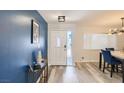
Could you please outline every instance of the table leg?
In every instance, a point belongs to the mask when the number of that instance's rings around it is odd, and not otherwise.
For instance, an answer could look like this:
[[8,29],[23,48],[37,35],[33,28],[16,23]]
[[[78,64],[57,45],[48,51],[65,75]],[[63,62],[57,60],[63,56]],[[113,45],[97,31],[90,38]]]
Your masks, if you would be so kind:
[[46,84],[48,81],[48,65],[47,63],[46,70]]
[[101,69],[102,61],[102,53],[100,51],[99,56],[99,69]]
[[122,83],[124,83],[124,61],[123,59],[122,66]]
[[44,69],[42,73],[43,77],[43,83],[45,83],[45,75],[44,71],[45,73]]

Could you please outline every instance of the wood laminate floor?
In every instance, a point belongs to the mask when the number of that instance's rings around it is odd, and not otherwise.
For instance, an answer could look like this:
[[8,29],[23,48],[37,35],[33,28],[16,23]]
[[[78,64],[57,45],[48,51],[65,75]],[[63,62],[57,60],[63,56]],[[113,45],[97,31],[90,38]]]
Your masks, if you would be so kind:
[[48,83],[120,83],[122,82],[121,73],[113,73],[113,77],[111,79],[110,76],[110,72],[107,70],[106,69],[104,74],[100,69],[99,71],[98,65],[99,64],[95,62],[91,63],[90,62],[88,63],[89,62],[83,63],[79,63],[79,62],[74,66],[50,66],[49,69],[49,76]]

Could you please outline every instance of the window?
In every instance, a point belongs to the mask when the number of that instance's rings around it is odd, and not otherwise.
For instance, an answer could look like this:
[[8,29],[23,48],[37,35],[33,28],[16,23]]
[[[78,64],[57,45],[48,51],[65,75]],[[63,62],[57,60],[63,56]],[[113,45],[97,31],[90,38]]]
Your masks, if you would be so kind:
[[116,48],[116,36],[114,35],[108,36],[110,35],[104,34],[84,34],[83,39],[83,48],[86,49],[103,49],[107,47],[111,47]]
[[61,47],[61,39],[58,35],[58,37],[56,37],[56,47]]

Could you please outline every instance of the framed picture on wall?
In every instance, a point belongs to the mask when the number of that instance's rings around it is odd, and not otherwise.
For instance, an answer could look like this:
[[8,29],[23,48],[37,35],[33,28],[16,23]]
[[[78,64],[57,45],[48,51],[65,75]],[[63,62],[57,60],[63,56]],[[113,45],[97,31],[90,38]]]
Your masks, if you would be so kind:
[[34,44],[38,44],[39,43],[40,35],[40,28],[38,22],[35,20],[31,20],[31,43]]

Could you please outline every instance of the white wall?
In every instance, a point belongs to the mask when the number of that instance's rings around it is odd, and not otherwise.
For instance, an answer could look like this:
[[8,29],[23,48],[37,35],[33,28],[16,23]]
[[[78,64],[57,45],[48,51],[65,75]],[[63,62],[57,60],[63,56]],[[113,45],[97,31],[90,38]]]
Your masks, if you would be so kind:
[[117,35],[117,46],[118,50],[123,50],[124,48],[124,34],[120,35]]
[[[73,43],[74,47],[73,45],[74,60],[76,62],[98,62],[99,60],[99,51],[101,50],[89,49],[90,50],[86,49],[83,49],[83,34],[87,33],[91,34],[92,33],[98,33],[96,34],[100,33],[98,34],[102,33],[101,34],[105,33],[108,29],[108,28],[96,26],[85,26],[81,24],[77,24],[79,25],[76,25],[76,29],[74,37],[74,45]],[[124,35],[120,35],[118,36],[117,37],[117,45],[116,45],[118,50],[122,50],[122,49],[124,46]],[[84,57],[84,59],[81,58]]]
[[[83,49],[83,34],[86,33],[99,33],[101,30],[101,28],[95,27],[83,27],[82,25],[78,25],[77,24],[76,29],[74,36],[73,50],[74,56],[74,61],[77,62],[93,62],[97,60],[98,60],[98,54],[99,56],[98,50],[93,50]],[[84,59],[81,58],[84,57]]]

